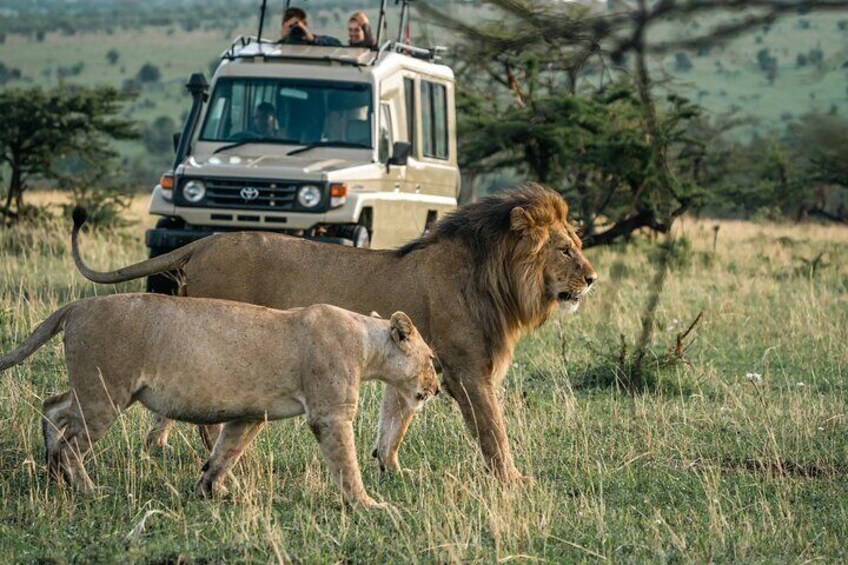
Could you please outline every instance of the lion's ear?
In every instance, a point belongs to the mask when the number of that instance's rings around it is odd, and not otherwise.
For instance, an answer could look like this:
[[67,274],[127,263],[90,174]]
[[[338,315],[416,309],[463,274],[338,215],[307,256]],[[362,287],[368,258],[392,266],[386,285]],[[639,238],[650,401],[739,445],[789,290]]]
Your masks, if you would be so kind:
[[414,330],[414,326],[410,318],[404,313],[399,311],[394,313],[391,318],[390,321],[391,334],[393,341],[403,348],[406,344],[405,343],[410,337]]
[[373,310],[370,314],[370,317],[380,319],[382,319],[382,317],[378,312],[374,311]]
[[510,217],[511,229],[521,234],[523,234],[531,230],[535,227],[535,223],[533,219],[527,211],[520,207],[514,207],[510,213]]

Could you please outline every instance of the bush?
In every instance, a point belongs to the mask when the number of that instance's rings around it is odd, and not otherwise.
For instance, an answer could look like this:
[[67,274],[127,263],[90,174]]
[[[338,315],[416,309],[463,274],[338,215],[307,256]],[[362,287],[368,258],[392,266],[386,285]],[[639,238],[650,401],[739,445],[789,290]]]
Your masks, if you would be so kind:
[[12,80],[19,80],[22,75],[20,69],[8,67],[0,60],[0,86]]
[[58,67],[56,71],[57,77],[61,80],[66,78],[80,75],[85,66],[84,62],[81,61],[69,67]]
[[172,136],[178,127],[175,121],[169,116],[162,115],[155,119],[151,125],[145,128],[143,142],[146,149],[151,153],[158,155],[163,155],[171,153],[173,149],[173,145]]
[[108,51],[106,55],[107,60],[110,65],[115,65],[119,58],[119,52],[113,48]]
[[693,66],[689,57],[686,53],[682,51],[675,53],[675,70],[679,72],[687,72],[691,70]]
[[132,202],[132,196],[117,187],[89,186],[72,188],[72,204],[62,204],[63,216],[70,218],[73,210],[77,205],[84,207],[87,213],[87,225],[96,228],[110,228],[127,226],[133,223],[122,216],[129,208]]
[[142,83],[154,83],[159,81],[161,77],[161,73],[158,67],[148,62],[141,67],[137,74],[138,81]]
[[768,48],[762,48],[757,54],[757,59],[759,68],[766,73],[766,76],[770,83],[773,83],[777,75],[778,69],[777,61],[776,57],[772,56]]

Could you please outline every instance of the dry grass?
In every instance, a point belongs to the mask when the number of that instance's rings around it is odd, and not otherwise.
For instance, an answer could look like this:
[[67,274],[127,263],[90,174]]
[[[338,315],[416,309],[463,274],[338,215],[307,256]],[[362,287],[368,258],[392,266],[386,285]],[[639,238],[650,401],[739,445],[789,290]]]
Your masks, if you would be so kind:
[[[648,380],[641,392],[630,396],[617,382],[621,334],[629,347],[636,340],[653,270],[653,250],[645,243],[588,252],[601,276],[600,286],[578,315],[555,320],[521,342],[503,392],[512,443],[520,469],[537,477],[534,485],[505,487],[487,478],[455,408],[447,399],[432,403],[415,422],[401,453],[409,476],[381,479],[369,461],[379,401],[379,386],[366,386],[357,427],[359,454],[369,491],[396,506],[393,512],[374,515],[350,514],[341,504],[302,420],[275,423],[262,433],[235,472],[237,483],[229,500],[202,503],[191,494],[204,454],[192,428],[180,425],[167,454],[146,456],[142,442],[151,417],[141,408],[133,408],[97,447],[87,467],[104,492],[88,499],[47,481],[38,424],[40,400],[66,386],[60,340],[55,340],[25,364],[0,374],[0,543],[7,561],[255,562],[406,561],[410,562],[659,560],[666,561],[842,561],[848,557],[844,542],[848,535],[846,373],[848,354],[848,232],[845,228],[721,222],[714,254],[712,222],[685,220],[680,229],[689,249],[676,255],[659,309]],[[141,282],[116,288],[91,286],[75,272],[68,251],[68,225],[0,232],[0,350],[6,351],[56,307],[84,295],[141,289]],[[123,233],[85,235],[85,256],[98,267],[125,265],[145,255],[138,225]],[[681,364],[656,363],[701,309],[706,313]],[[810,261],[825,252],[814,272]]]

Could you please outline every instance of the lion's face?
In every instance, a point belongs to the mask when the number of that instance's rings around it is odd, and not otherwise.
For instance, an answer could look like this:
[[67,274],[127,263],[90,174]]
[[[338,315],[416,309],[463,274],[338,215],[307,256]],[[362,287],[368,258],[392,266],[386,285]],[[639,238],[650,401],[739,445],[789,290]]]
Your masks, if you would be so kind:
[[435,355],[417,330],[408,316],[402,312],[396,312],[390,319],[391,336],[392,340],[397,347],[391,363],[398,378],[394,384],[398,389],[404,391],[410,402],[418,408],[440,392],[440,386],[434,365]]
[[580,240],[573,230],[561,225],[550,227],[548,240],[544,245],[542,252],[545,291],[550,300],[555,300],[560,307],[572,312],[577,310],[581,301],[588,293],[592,285],[597,280],[597,274],[592,266],[582,253]]
[[562,308],[572,312],[577,310],[581,301],[597,278],[597,273],[582,253],[582,245],[580,239],[565,219],[566,209],[563,202],[559,215],[536,211],[532,214],[520,207],[514,208],[511,213],[512,229],[520,235],[517,251],[532,258],[533,267],[540,270],[537,289],[542,295],[541,300],[548,304],[554,302]]

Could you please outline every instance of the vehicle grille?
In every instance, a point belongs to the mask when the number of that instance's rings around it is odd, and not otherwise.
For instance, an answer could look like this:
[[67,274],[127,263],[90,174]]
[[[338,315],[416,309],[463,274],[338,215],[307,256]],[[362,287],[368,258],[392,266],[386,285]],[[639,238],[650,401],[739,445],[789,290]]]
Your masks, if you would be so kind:
[[[206,206],[212,208],[271,210],[288,211],[294,208],[298,185],[279,181],[255,180],[246,181],[242,180],[205,179],[206,189]],[[242,194],[242,189],[256,189],[258,195],[254,198],[245,198]]]

